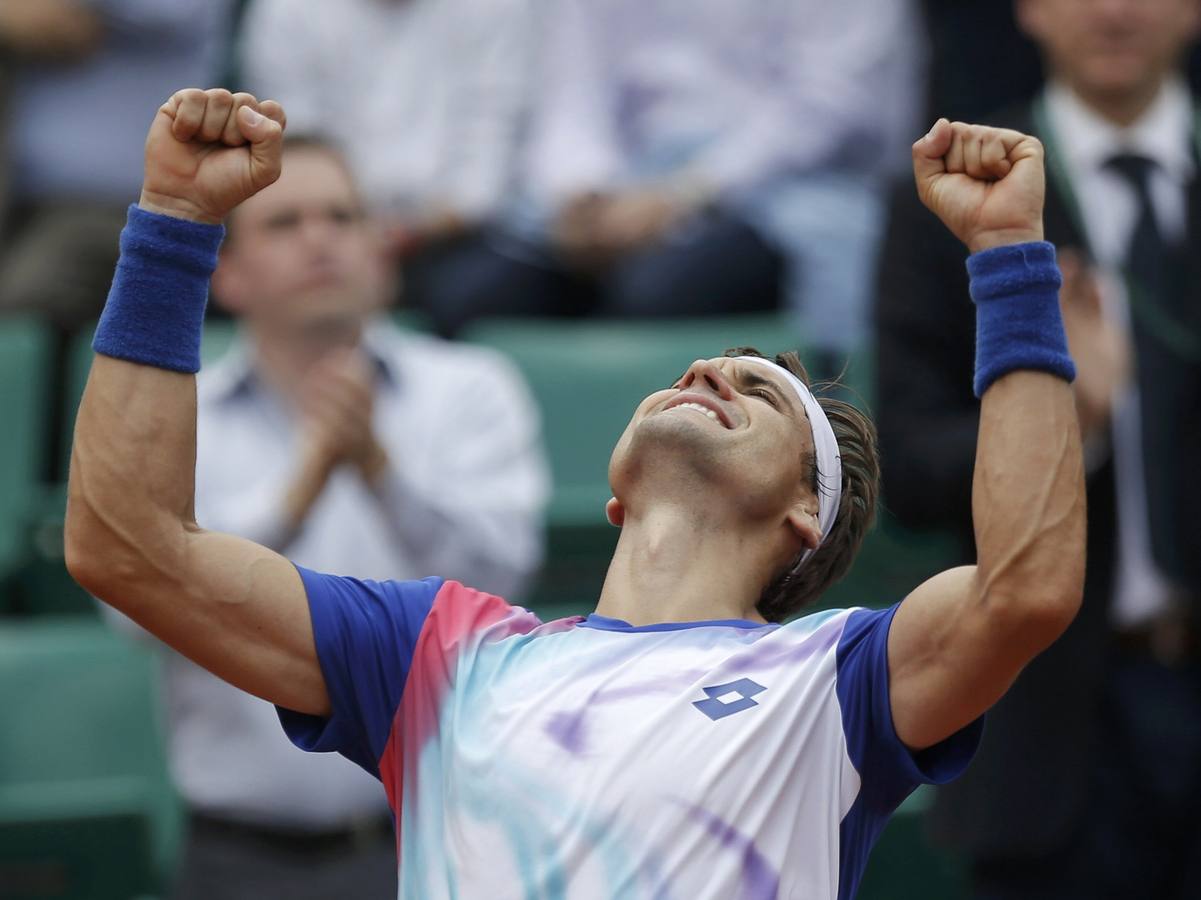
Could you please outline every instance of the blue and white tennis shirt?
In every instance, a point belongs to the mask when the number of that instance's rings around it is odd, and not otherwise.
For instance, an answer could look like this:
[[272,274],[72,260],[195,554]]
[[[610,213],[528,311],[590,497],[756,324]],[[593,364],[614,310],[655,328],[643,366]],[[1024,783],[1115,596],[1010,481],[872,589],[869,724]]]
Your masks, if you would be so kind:
[[854,896],[871,846],[891,812],[919,783],[948,781],[963,770],[979,742],[980,722],[921,754],[910,753],[894,734],[888,693],[887,635],[895,609],[821,612],[782,626],[736,620],[642,626],[594,615],[547,622],[496,597],[442,579],[377,583],[301,571],[333,712],[328,720],[280,710],[287,734],[304,750],[339,751],[382,779],[396,820],[400,897],[416,899],[583,898],[843,900]]

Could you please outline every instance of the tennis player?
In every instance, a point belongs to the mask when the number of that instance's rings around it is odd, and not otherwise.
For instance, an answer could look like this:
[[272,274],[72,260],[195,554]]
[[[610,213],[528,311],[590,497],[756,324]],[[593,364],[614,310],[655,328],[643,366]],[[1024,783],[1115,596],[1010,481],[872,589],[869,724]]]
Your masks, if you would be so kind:
[[[983,404],[973,497],[978,563],[936,575],[889,609],[828,611],[787,621],[847,569],[872,518],[877,486],[871,424],[845,405],[814,398],[794,357],[768,361],[749,351],[696,362],[678,380],[642,401],[611,456],[609,518],[622,532],[595,614],[545,623],[500,598],[442,578],[378,583],[308,571],[253,543],[202,529],[194,520],[195,384],[203,309],[226,214],[278,176],[284,117],[280,105],[222,91],[184,90],[161,106],[148,134],[144,191],[130,214],[76,429],[67,524],[67,565],[82,585],[215,674],[278,705],[283,727],[302,749],[341,752],[381,778],[395,814],[402,898],[848,898],[854,895],[870,849],[891,812],[919,783],[951,780],[968,764],[985,714],[1028,662],[1062,632],[1078,609],[1082,584],[1084,520],[1082,468],[1053,248],[1041,241],[1044,176],[1040,143],[1020,133],[939,121],[912,149],[921,198],[966,245],[979,326],[975,386]],[[580,396],[578,416],[589,416],[590,397]]]

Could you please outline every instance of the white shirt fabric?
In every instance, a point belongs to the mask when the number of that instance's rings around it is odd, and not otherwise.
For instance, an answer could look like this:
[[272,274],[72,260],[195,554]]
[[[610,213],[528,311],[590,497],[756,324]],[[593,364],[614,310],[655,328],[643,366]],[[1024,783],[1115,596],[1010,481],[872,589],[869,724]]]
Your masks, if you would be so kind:
[[[1157,223],[1167,241],[1182,241],[1187,223],[1187,189],[1195,171],[1196,119],[1191,95],[1182,80],[1167,81],[1153,105],[1131,127],[1119,128],[1090,109],[1067,86],[1052,82],[1046,92],[1046,107],[1054,132],[1054,141],[1074,190],[1089,246],[1102,272],[1106,314],[1129,331],[1129,313],[1124,282],[1120,274],[1139,214],[1138,197],[1128,180],[1105,164],[1117,154],[1136,154],[1154,161],[1149,188]],[[1144,481],[1140,413],[1136,384],[1131,383],[1114,402],[1112,435],[1117,487],[1118,552],[1112,620],[1120,627],[1139,626],[1168,609],[1173,590],[1153,562]]]
[[[363,344],[381,367],[374,417],[378,436],[390,455],[392,468],[381,496],[374,496],[352,472],[337,470],[301,532],[286,548],[277,545],[283,530],[279,510],[296,454],[297,428],[278,398],[254,376],[247,345],[240,342],[198,378],[197,520],[206,528],[242,535],[275,547],[299,564],[363,578],[416,578],[447,570],[516,592],[542,561],[541,522],[548,486],[536,411],[523,382],[506,360],[483,349],[405,334],[380,322],[368,331]],[[378,782],[336,755],[299,753],[282,734],[272,705],[230,686],[179,655],[164,654],[164,676],[171,763],[179,789],[192,808],[238,820],[294,828],[333,828],[370,816],[388,814]]]
[[824,170],[876,171],[904,158],[920,99],[919,77],[923,53],[915,11],[909,1],[844,0],[838,3],[790,0],[707,0],[702,4],[687,0],[558,0],[545,6],[540,64],[529,140],[522,166],[523,182],[535,201],[552,207],[578,191],[626,186],[687,170],[725,191],[754,187],[781,176]]
[[323,4],[301,0],[254,0],[245,16],[239,57],[247,90],[283,103],[292,133],[317,132],[342,142],[365,196],[383,212],[402,214],[448,205],[469,218],[483,218],[498,205],[510,175],[518,125],[526,93],[530,29],[528,0],[340,0]]

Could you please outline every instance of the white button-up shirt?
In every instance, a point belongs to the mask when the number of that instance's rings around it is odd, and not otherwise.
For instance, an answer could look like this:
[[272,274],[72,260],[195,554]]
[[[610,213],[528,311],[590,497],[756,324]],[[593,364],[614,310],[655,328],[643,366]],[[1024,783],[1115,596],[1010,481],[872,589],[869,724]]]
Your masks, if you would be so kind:
[[619,187],[688,170],[724,191],[754,187],[779,176],[826,170],[874,171],[905,160],[920,99],[919,77],[923,56],[916,14],[909,0],[841,0],[835,3],[810,0],[557,0],[544,6],[544,27],[530,139],[522,168],[524,182],[536,203],[551,207],[577,191]]
[[446,205],[471,218],[486,217],[499,203],[511,172],[516,136],[527,87],[530,28],[528,0],[254,0],[244,19],[240,61],[247,90],[283,103],[292,133],[324,133],[342,142],[365,195],[381,212],[416,212]]
[[[380,370],[374,413],[377,436],[390,456],[391,468],[379,493],[372,493],[352,471],[336,470],[296,539],[280,550],[300,565],[325,572],[377,579],[412,579],[437,574],[507,596],[516,594],[541,561],[543,508],[549,483],[534,404],[511,364],[490,351],[401,333],[390,325],[375,324],[363,341]],[[365,816],[388,813],[380,783],[339,756],[300,753],[287,741],[272,705],[228,685],[176,653],[165,654],[164,669],[172,767],[181,792],[193,808],[246,821],[305,828],[331,828]],[[284,532],[281,505],[297,454],[299,431],[284,404],[254,373],[247,345],[239,342],[198,380],[197,520],[202,526],[274,544]]]

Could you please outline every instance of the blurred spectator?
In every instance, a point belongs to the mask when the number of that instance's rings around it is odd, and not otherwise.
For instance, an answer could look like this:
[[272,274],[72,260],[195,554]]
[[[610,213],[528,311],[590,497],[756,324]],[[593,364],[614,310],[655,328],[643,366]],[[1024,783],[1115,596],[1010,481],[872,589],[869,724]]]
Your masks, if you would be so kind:
[[1043,79],[1041,62],[1035,45],[1015,24],[1011,4],[994,0],[924,0],[931,44],[929,90],[929,117],[974,122],[1011,105],[1027,100],[1040,86]]
[[329,131],[339,136],[374,214],[384,221],[392,251],[404,262],[409,293],[418,292],[424,269],[439,267],[442,257],[497,210],[511,174],[520,112],[526,96],[530,48],[530,0],[341,0],[337,3],[312,3],[299,0],[251,0],[245,15],[239,56],[242,76],[250,92],[283,102],[293,131]]
[[117,242],[129,196],[138,196],[147,110],[153,110],[182,85],[211,84],[220,63],[228,19],[229,0],[0,0],[0,44],[9,64],[8,116],[3,128],[9,172],[7,225],[0,254],[0,311],[37,311],[67,329],[99,313],[117,256]]
[[[1075,388],[1089,476],[1089,559],[1083,610],[1064,638],[1035,661],[993,711],[977,761],[964,779],[940,793],[935,823],[944,840],[971,856],[977,898],[1194,898],[1201,895],[1201,659],[1197,625],[1201,604],[1201,482],[1195,471],[1201,428],[1201,191],[1197,168],[1201,120],[1182,74],[1182,60],[1201,18],[1200,0],[1017,0],[1018,20],[1043,51],[1050,80],[1034,100],[989,119],[1040,136],[1047,149],[1046,236],[1059,246],[1065,281],[1061,296],[1068,336],[1080,373]],[[906,184],[896,194],[879,279],[879,421],[886,492],[891,509],[909,524],[951,527],[964,538],[964,559],[972,558],[969,502],[979,408],[970,391],[975,331],[962,248],[949,239]]]
[[[1038,90],[1043,81],[1043,69],[1037,47],[1015,22],[1011,4],[994,0],[924,0],[931,45],[929,89],[929,117],[932,121],[942,115],[953,120],[977,121],[997,111],[1026,100]],[[1194,91],[1201,89],[1201,49],[1195,48],[1189,58],[1188,71]]]
[[915,10],[909,2],[764,0],[756,3],[635,2],[631,0],[560,0],[545,6],[532,118],[521,165],[523,204],[502,232],[458,260],[460,265],[428,293],[439,327],[452,333],[473,317],[490,313],[651,315],[696,314],[774,308],[783,289],[793,304],[805,311],[809,341],[842,349],[863,338],[863,302],[879,227],[881,174],[903,161],[921,100],[918,83],[923,48]]
[[[198,387],[197,517],[201,525],[249,537],[308,567],[366,578],[418,578],[437,571],[499,593],[518,592],[541,560],[541,509],[548,485],[532,402],[510,365],[487,351],[403,333],[375,315],[384,296],[384,259],[341,157],[327,144],[308,140],[287,142],[282,177],[235,212],[213,283],[214,294],[243,321],[245,335],[216,366],[201,374]],[[191,832],[175,896],[185,899],[395,897],[395,845],[383,787],[358,768],[333,754],[300,754],[285,738],[271,705],[229,686],[175,653],[165,658],[173,769],[191,813]]]

